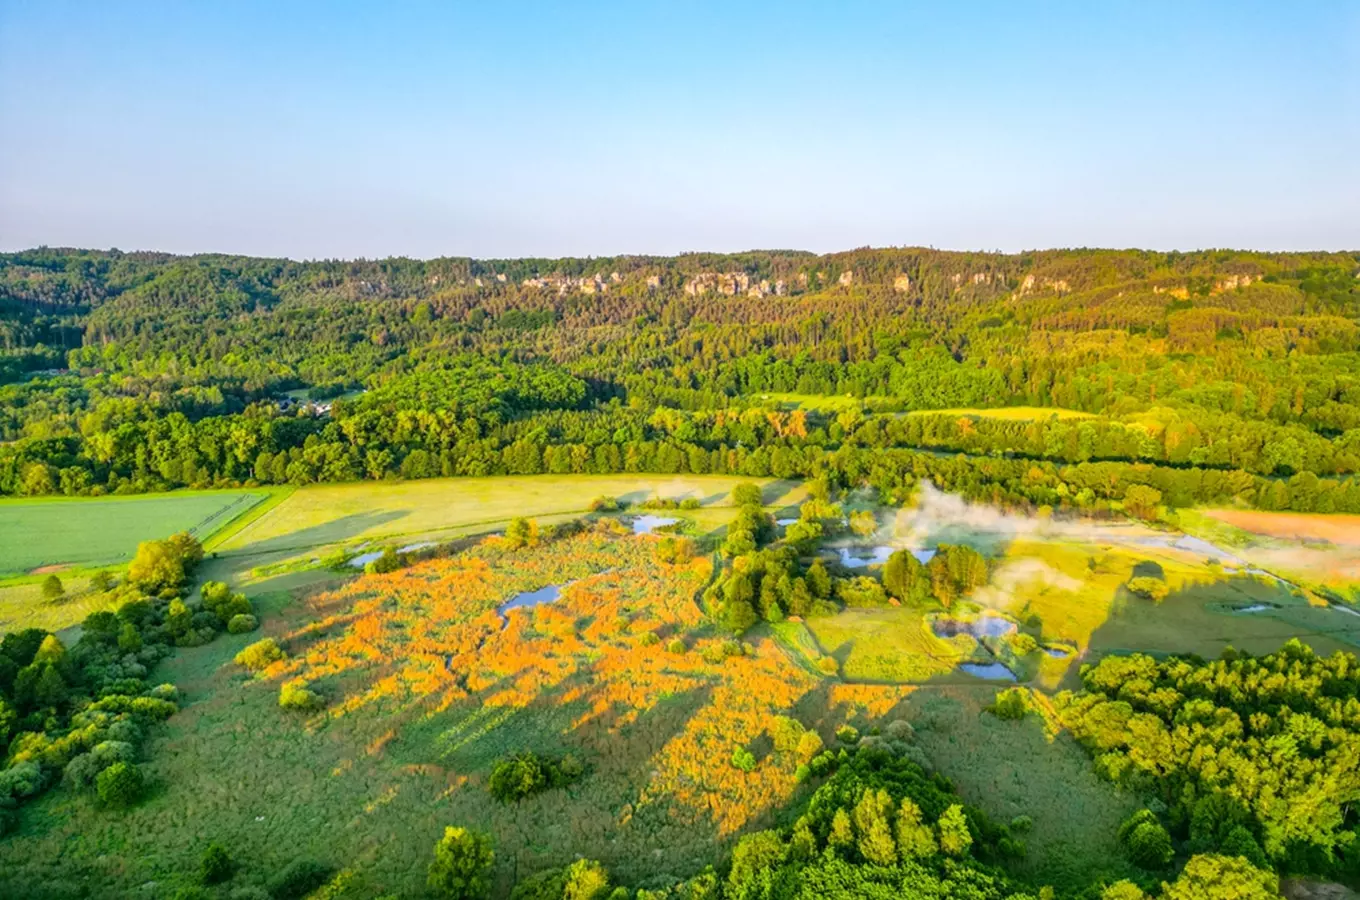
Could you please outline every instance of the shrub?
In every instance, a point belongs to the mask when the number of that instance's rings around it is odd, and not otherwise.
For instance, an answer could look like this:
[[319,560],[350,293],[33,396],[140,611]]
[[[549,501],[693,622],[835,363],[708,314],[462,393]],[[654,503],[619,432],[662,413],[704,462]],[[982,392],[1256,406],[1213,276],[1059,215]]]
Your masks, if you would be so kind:
[[566,867],[540,872],[516,884],[510,895],[511,900],[605,900],[610,897],[608,872],[602,864],[594,860],[580,859]]
[[142,739],[142,730],[132,718],[116,720],[107,728],[107,738],[112,741],[120,741],[135,745]]
[[939,843],[941,850],[948,855],[960,857],[968,853],[973,841],[963,809],[960,804],[953,804],[947,808],[938,821]]
[[1169,586],[1162,580],[1158,578],[1142,576],[1130,580],[1127,584],[1127,588],[1131,593],[1156,603],[1162,602],[1169,594]]
[[504,538],[507,545],[514,549],[537,546],[538,540],[538,527],[536,522],[530,519],[520,517],[512,520],[507,527]]
[[211,843],[204,851],[200,861],[199,879],[205,885],[211,885],[223,882],[231,878],[234,868],[233,863],[226,849],[217,843]]
[[269,894],[278,900],[296,900],[305,896],[323,885],[330,878],[330,868],[311,860],[299,859],[292,862],[270,879],[266,887]]
[[667,646],[667,650],[674,654],[681,655],[687,652],[687,647],[684,641],[678,637],[670,641]]
[[621,509],[618,499],[610,496],[600,496],[593,499],[588,506],[589,512],[612,512]]
[[235,662],[253,672],[258,672],[275,662],[285,658],[285,653],[277,644],[273,638],[265,638],[246,647],[236,655]]
[[324,707],[324,700],[320,695],[306,687],[306,682],[299,679],[287,682],[280,687],[279,702],[280,708],[304,711],[312,711]]
[[836,736],[839,741],[846,744],[854,744],[860,740],[860,734],[858,729],[851,725],[846,724],[838,728],[836,732]]
[[558,760],[527,752],[496,762],[488,782],[488,789],[492,796],[504,803],[514,802],[541,791],[566,785],[580,777],[584,772],[584,765],[570,753]]
[[1144,869],[1158,869],[1167,865],[1174,856],[1174,849],[1169,834],[1150,810],[1144,809],[1134,814],[1121,825],[1118,836],[1133,863]]
[[29,797],[39,792],[44,785],[43,771],[39,763],[32,761],[15,762],[0,772],[0,802],[10,798],[21,799]]
[[683,510],[692,510],[699,509],[702,505],[700,500],[697,498],[689,497],[680,501],[679,508]]
[[365,574],[386,574],[396,571],[402,567],[403,563],[402,557],[389,547],[384,549],[379,557],[365,565],[364,570]]
[[55,574],[51,574],[42,582],[41,591],[42,598],[48,602],[53,602],[59,600],[65,596],[65,588],[60,578]]
[[74,788],[79,789],[87,789],[93,786],[97,777],[105,767],[92,753],[84,753],[76,756],[69,761],[63,771],[63,780]]
[[999,718],[1011,720],[1020,720],[1030,711],[1031,703],[1029,693],[1025,688],[1014,687],[998,692],[992,705],[987,710]]
[[258,621],[257,617],[251,614],[237,614],[232,616],[227,625],[227,629],[230,634],[241,634],[253,631],[258,627]]
[[491,883],[490,879],[494,858],[490,837],[461,827],[446,827],[443,837],[434,846],[434,860],[428,868],[427,885],[435,895],[450,900],[479,900],[489,894]]
[[915,731],[912,725],[907,721],[903,719],[895,719],[886,725],[883,731],[884,737],[890,741],[896,741],[909,742],[913,740],[915,735]]
[[734,748],[731,758],[731,765],[735,768],[743,772],[751,772],[757,767],[757,761],[753,753],[741,745]]
[[781,715],[773,718],[768,729],[775,751],[782,753],[795,752],[805,731],[804,726],[796,719]]
[[145,785],[141,770],[133,763],[121,761],[114,763],[99,773],[96,779],[96,789],[101,802],[108,807],[116,809],[125,809],[135,804],[142,796]]
[[744,482],[734,487],[731,496],[734,504],[738,506],[754,505],[758,507],[763,505],[762,489],[754,483]]
[[504,803],[517,801],[547,788],[549,783],[548,774],[542,762],[534,753],[524,753],[507,760],[497,761],[488,780],[488,789],[493,797]]
[[1154,519],[1157,515],[1163,496],[1161,492],[1154,488],[1144,485],[1135,484],[1128,488],[1123,499],[1124,508],[1130,514],[1141,519]]
[[105,740],[95,745],[89,754],[102,765],[106,767],[118,762],[135,762],[136,752],[134,746],[130,743],[113,740]]
[[877,531],[877,522],[873,512],[869,510],[858,510],[849,515],[849,525],[852,532],[862,537],[868,537]]
[[836,676],[839,672],[839,664],[832,656],[821,656],[818,660],[816,665],[819,671],[828,676]]
[[854,578],[838,580],[836,584],[836,592],[839,599],[848,607],[870,608],[889,605],[888,596],[880,582],[872,577],[859,576]]
[[659,636],[653,631],[646,631],[639,638],[639,642],[641,646],[653,646],[659,644],[660,640]]

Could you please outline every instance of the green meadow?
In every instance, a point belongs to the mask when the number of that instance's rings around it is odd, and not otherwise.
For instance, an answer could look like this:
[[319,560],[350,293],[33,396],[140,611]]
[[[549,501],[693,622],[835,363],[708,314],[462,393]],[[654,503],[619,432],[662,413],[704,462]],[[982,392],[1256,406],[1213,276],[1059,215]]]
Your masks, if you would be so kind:
[[0,501],[0,574],[24,573],[40,567],[57,566],[74,568],[124,564],[132,558],[139,542],[187,530],[203,542],[266,498],[270,492],[263,490],[189,491],[155,495],[89,498],[49,498]]

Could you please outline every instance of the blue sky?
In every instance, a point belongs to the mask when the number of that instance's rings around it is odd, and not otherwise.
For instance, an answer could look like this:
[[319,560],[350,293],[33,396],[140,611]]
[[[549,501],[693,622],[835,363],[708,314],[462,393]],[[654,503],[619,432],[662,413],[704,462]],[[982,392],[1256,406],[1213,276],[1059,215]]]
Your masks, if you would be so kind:
[[839,249],[890,244],[1004,250],[1062,246],[1222,247],[1360,249],[1360,2],[834,3],[532,3],[82,2],[0,0],[0,249],[46,244],[316,257],[594,255],[768,248]]

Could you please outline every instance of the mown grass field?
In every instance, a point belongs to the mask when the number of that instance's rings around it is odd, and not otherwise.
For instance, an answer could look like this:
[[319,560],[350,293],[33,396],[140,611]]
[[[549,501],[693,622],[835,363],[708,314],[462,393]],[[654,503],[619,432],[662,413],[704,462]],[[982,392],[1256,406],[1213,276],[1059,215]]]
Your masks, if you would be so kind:
[[87,576],[62,573],[61,577],[68,596],[56,602],[46,601],[41,595],[41,581],[34,579],[25,579],[10,583],[0,584],[0,635],[30,627],[37,627],[57,631],[79,622],[91,613],[107,608],[111,601],[109,595],[89,592],[89,580]]
[[53,566],[83,567],[124,564],[132,558],[140,541],[167,537],[179,531],[189,531],[203,541],[267,497],[267,490],[241,491],[201,491],[129,497],[73,498],[51,498],[0,501],[0,575],[28,572],[38,567]]
[[[248,551],[254,553],[296,550],[354,541],[403,536],[454,536],[471,531],[490,530],[519,515],[552,520],[552,516],[569,517],[585,512],[593,498],[607,495],[636,505],[651,497],[697,499],[707,506],[728,505],[730,492],[739,482],[763,480],[724,476],[545,475],[446,479],[311,486],[293,491],[277,506],[228,537],[218,549],[222,552]],[[764,480],[769,505],[792,503],[803,493],[800,485]]]

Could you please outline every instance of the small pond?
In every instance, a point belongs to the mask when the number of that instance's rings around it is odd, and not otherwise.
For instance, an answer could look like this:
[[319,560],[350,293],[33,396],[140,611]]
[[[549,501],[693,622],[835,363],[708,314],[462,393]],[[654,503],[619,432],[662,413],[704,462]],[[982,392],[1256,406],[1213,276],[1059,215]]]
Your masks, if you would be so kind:
[[[838,552],[841,564],[847,568],[862,568],[868,566],[875,566],[885,564],[889,557],[900,548],[888,545],[880,545],[872,547],[839,548]],[[923,564],[927,563],[935,556],[937,551],[933,549],[911,549],[911,554]]]
[[399,553],[409,553],[436,546],[438,542],[432,541],[426,541],[403,546],[396,551]]
[[1275,604],[1267,603],[1254,603],[1249,605],[1235,608],[1233,612],[1247,614],[1273,610],[1278,608]]
[[348,563],[351,567],[362,569],[369,563],[377,560],[383,555],[383,551],[371,551],[351,558]]
[[653,533],[657,529],[676,524],[680,519],[650,515],[642,515],[634,518],[631,523],[633,532],[636,535]]
[[798,521],[798,517],[782,517],[775,519],[776,524],[781,527],[786,527],[795,523]]
[[995,662],[986,664],[972,663],[964,663],[957,666],[961,671],[979,678],[994,680],[1017,681],[1015,673],[1001,663]]
[[503,615],[516,608],[531,608],[539,605],[556,601],[565,583],[555,585],[549,585],[533,591],[522,592],[499,606],[496,611]]
[[931,627],[936,636],[946,638],[962,634],[969,634],[976,638],[991,637],[1001,637],[1016,631],[1018,627],[1015,622],[1000,616],[985,614],[971,620],[963,620],[945,617],[938,618],[933,621]]

